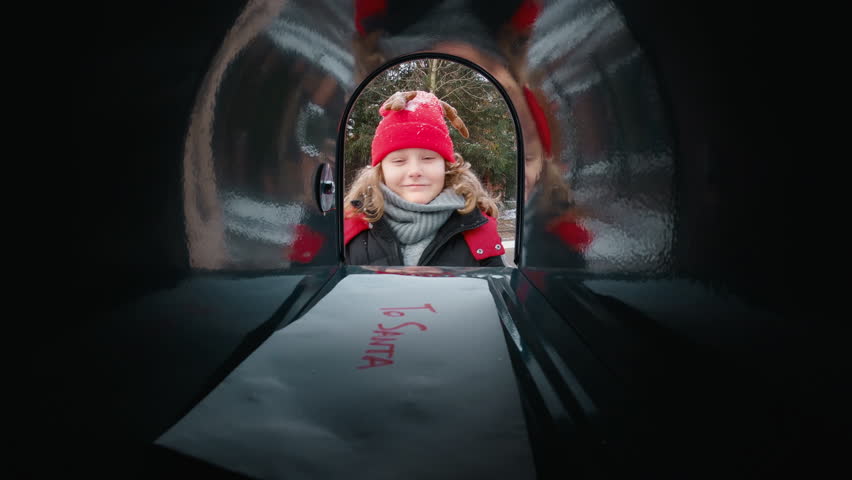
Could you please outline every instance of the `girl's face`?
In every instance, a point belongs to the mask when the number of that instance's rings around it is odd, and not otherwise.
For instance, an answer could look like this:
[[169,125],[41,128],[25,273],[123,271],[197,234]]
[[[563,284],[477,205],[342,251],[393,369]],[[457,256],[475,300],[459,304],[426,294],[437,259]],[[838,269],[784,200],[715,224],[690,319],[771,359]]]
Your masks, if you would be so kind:
[[381,162],[381,166],[385,184],[402,198],[413,203],[428,204],[444,190],[445,170],[445,162],[442,156],[435,151],[419,148],[408,148],[394,151],[386,156]]

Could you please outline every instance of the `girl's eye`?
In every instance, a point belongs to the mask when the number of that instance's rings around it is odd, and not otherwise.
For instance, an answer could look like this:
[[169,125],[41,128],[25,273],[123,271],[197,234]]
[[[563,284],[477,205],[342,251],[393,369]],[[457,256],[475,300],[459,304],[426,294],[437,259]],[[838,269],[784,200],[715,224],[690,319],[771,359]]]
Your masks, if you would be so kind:
[[433,160],[437,157],[424,157],[423,160]]

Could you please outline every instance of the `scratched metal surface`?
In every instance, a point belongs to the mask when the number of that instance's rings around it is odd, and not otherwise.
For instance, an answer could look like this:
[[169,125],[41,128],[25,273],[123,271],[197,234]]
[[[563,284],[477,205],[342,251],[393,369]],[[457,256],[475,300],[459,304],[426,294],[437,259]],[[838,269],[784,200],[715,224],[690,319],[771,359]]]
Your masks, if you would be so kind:
[[[670,121],[665,111],[656,73],[614,3],[597,0],[579,0],[551,4],[541,12],[532,35],[526,61],[533,87],[541,93],[542,102],[551,112],[550,152],[528,162],[530,181],[529,202],[524,220],[528,231],[524,238],[522,266],[532,268],[559,267],[584,271],[590,274],[639,274],[669,271],[672,263],[672,246],[674,238],[674,149]],[[530,132],[533,153],[540,152],[545,141],[538,130]],[[588,242],[575,242],[571,235],[572,228],[587,230]],[[552,193],[563,189],[567,202]]]
[[191,268],[221,270],[264,270],[337,263],[335,215],[321,212],[316,196],[316,175],[323,162],[334,168],[337,128],[345,103],[346,92],[352,88],[352,56],[344,47],[349,28],[342,10],[305,2],[252,2],[225,38],[205,77],[189,123],[183,161],[183,188],[189,261]]

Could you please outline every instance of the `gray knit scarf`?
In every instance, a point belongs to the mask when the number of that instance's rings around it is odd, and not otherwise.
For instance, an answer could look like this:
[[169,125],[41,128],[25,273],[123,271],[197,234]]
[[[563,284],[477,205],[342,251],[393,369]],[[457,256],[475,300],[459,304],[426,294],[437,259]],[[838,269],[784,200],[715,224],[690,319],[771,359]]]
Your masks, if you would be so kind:
[[403,256],[404,265],[417,265],[424,250],[430,244],[438,230],[447,220],[451,216],[453,211],[460,209],[465,205],[464,197],[449,188],[444,189],[439,195],[428,204],[417,204],[403,199],[384,184],[380,184],[385,201],[384,214],[385,219],[401,244]]

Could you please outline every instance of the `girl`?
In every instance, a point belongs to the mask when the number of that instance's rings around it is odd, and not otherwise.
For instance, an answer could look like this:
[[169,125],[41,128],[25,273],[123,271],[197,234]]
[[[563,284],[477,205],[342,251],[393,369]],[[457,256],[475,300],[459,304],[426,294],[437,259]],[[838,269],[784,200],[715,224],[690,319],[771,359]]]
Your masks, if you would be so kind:
[[372,165],[361,170],[345,200],[344,239],[346,263],[355,265],[504,266],[501,256],[504,252],[495,219],[498,214],[496,203],[488,194],[463,158],[453,150],[453,144],[444,117],[448,118],[464,137],[468,137],[467,130],[455,109],[428,92],[396,92],[378,109],[383,118],[377,128],[372,144]]

